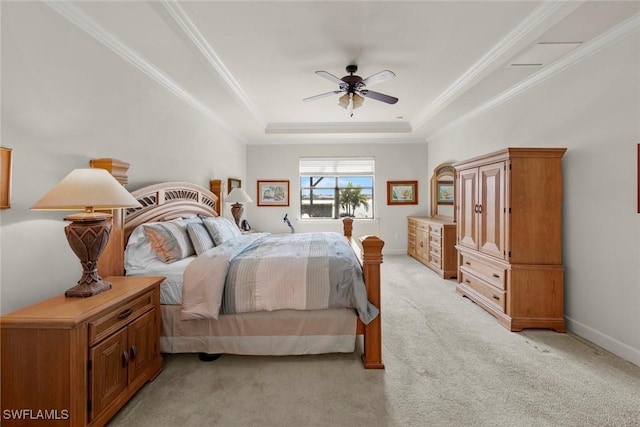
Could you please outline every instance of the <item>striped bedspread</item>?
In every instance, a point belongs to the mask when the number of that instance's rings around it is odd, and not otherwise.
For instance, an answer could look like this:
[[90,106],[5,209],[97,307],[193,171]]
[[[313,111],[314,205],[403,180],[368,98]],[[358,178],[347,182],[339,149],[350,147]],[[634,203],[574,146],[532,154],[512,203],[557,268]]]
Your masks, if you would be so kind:
[[[202,266],[209,263],[220,281],[221,264],[226,264],[224,286],[212,285],[222,290],[222,301],[218,308],[220,313],[239,313],[285,309],[312,310],[347,307],[356,309],[361,319],[366,325],[378,315],[378,309],[368,302],[361,268],[350,246],[340,233],[267,234],[250,238],[243,236],[247,244],[241,244],[237,241],[226,243],[199,256],[187,269],[183,286],[183,318],[190,318],[184,311],[190,311],[185,302],[198,300],[197,295],[189,295],[191,288],[202,288]],[[189,282],[190,276],[198,278],[201,282],[192,286]],[[190,274],[189,270],[195,265],[198,274]],[[211,296],[212,292],[210,288],[201,291]]]

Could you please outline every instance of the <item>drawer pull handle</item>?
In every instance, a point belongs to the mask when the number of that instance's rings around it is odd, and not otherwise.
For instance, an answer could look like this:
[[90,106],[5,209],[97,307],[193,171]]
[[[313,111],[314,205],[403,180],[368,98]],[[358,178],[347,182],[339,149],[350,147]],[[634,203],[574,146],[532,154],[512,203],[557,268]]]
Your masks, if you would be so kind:
[[130,352],[131,354],[131,360],[135,359],[137,355],[137,348],[134,344],[133,346],[132,344]]
[[497,295],[493,294],[492,293],[492,298],[496,300],[500,300],[500,299]]
[[126,367],[128,365],[129,361],[129,354],[127,351],[123,351],[122,358],[122,363],[123,367]]
[[465,261],[466,266],[467,265],[471,265],[472,264],[468,261]]
[[420,242],[420,247],[422,248],[424,246],[423,242]]
[[465,282],[469,284],[471,283],[469,279],[465,279]]
[[133,313],[133,309],[131,308],[129,308],[118,315],[118,319],[120,320],[124,319],[128,317]]
[[498,278],[500,278],[500,275],[496,273],[493,273],[493,277]]

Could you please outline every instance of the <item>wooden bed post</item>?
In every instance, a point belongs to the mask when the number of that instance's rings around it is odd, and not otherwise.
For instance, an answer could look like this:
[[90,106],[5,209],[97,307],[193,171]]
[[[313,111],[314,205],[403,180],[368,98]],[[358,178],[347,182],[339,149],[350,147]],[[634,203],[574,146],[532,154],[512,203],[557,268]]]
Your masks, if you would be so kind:
[[367,296],[369,301],[380,310],[380,314],[372,321],[367,325],[363,325],[359,319],[357,333],[363,333],[364,337],[364,352],[362,356],[364,367],[368,369],[384,369],[384,365],[382,361],[382,347],[381,324],[382,309],[381,308],[381,294],[380,290],[381,282],[380,266],[383,258],[382,251],[385,242],[376,236],[364,236],[360,238],[360,246],[352,239],[353,219],[347,217],[343,219],[343,232],[357,256],[362,266],[364,279],[367,290]]
[[[124,275],[124,220],[123,208],[104,211],[112,214],[112,225],[109,240],[99,259],[97,268],[98,273],[101,277],[116,276],[120,276]],[[128,174],[129,164],[120,160],[112,158],[91,159],[89,163],[91,168],[101,168],[107,170],[118,182],[124,186],[128,183]]]
[[215,207],[216,213],[217,211],[220,216],[224,216],[223,215],[222,209],[224,205],[224,181],[217,179],[213,179],[215,180],[210,180],[210,191],[215,194],[218,198],[217,203],[216,201]]
[[370,369],[384,369],[384,365],[382,361],[382,351],[381,318],[382,314],[380,285],[381,281],[380,266],[382,262],[382,249],[384,245],[384,241],[375,236],[366,236],[360,239],[363,247],[363,254],[362,258],[364,279],[367,289],[367,293],[369,301],[380,310],[380,314],[365,327],[363,363],[365,368]]

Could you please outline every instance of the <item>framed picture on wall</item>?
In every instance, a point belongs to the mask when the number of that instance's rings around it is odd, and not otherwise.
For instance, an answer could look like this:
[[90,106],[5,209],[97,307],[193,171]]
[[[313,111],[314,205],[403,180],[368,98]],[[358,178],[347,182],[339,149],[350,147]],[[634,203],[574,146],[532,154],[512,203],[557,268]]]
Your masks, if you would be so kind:
[[231,193],[231,191],[235,188],[241,188],[241,181],[240,179],[230,178],[228,180],[228,190],[227,194]]
[[418,181],[387,181],[387,205],[407,205],[418,204]]
[[12,171],[11,173],[12,161],[12,149],[4,147],[0,147],[0,209],[5,209],[10,208],[11,202],[11,179]]
[[437,198],[437,204],[448,205],[453,204],[454,200],[454,183],[451,181],[439,181],[436,186]]
[[289,180],[259,180],[257,183],[257,191],[258,197],[257,206],[289,206]]

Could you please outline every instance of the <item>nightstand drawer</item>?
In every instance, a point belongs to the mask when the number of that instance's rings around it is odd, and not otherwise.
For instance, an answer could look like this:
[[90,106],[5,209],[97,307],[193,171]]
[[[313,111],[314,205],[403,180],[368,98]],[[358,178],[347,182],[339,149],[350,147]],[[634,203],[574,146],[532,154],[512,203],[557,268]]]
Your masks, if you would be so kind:
[[91,346],[100,341],[141,315],[150,310],[154,307],[153,295],[152,291],[147,293],[127,303],[117,306],[97,319],[89,322],[89,345]]

